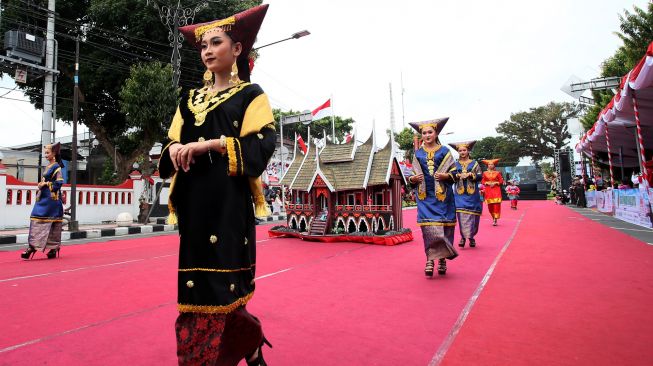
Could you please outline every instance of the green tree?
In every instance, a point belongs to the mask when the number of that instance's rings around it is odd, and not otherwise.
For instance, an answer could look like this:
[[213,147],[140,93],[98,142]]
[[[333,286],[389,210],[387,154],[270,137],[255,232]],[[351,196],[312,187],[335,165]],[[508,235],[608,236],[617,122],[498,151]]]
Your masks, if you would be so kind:
[[[158,61],[150,63],[145,63],[132,66],[130,76],[125,82],[119,94],[121,110],[125,115],[129,133],[119,137],[117,140],[120,146],[126,146],[132,152],[128,155],[123,153],[120,157],[127,160],[125,165],[130,166],[140,157],[147,154],[155,142],[160,141],[164,138],[168,127],[170,117],[175,111],[178,96],[177,89],[170,83],[173,73],[171,65],[163,65]],[[143,159],[147,163],[143,171],[149,172],[149,159]]]
[[623,45],[616,53],[623,52],[623,56],[625,63],[624,65],[626,69],[624,73],[617,76],[623,75],[636,65],[645,53],[649,45],[653,39],[653,3],[649,2],[646,10],[633,5],[633,13],[624,9],[624,15],[619,15],[620,23],[620,31],[614,33],[622,40]]
[[492,159],[496,158],[500,159],[499,166],[514,166],[519,162],[521,150],[517,143],[502,136],[488,136],[478,141],[475,145],[470,155],[474,159],[480,160],[487,159]]
[[[633,5],[633,13],[625,10],[623,15],[619,14],[620,26],[620,30],[614,33],[622,40],[623,45],[616,50],[614,55],[603,61],[601,65],[601,77],[620,77],[626,75],[639,61],[645,54],[649,44],[653,39],[653,3],[649,3],[645,10]],[[600,112],[610,101],[614,95],[611,91],[592,91],[595,104],[588,109],[580,121],[585,130],[589,130],[596,121]]]
[[558,103],[552,102],[544,106],[532,108],[528,111],[519,112],[511,115],[510,119],[499,124],[496,130],[510,141],[514,141],[519,146],[520,156],[524,157],[529,156],[537,163],[543,159],[549,157],[553,157],[554,150],[563,147],[567,142],[570,137],[567,123],[568,119],[576,117],[580,110],[578,104],[568,103]]
[[[152,4],[176,6],[178,1],[168,0],[149,1],[145,0],[72,0],[57,2],[56,11],[55,34],[58,45],[58,58],[57,63],[60,73],[57,84],[57,117],[68,122],[72,121],[73,82],[75,59],[75,36],[80,35],[79,88],[80,123],[86,125],[96,137],[108,156],[113,157],[117,151],[118,175],[125,178],[131,167],[130,161],[137,148],[136,139],[127,137],[134,131],[133,124],[121,109],[119,93],[130,74],[130,67],[141,62],[160,61],[169,65],[172,51],[166,26],[162,24],[158,9]],[[9,29],[21,29],[45,38],[47,0],[2,0],[2,34]],[[226,17],[244,9],[260,4],[261,0],[222,0],[218,2],[211,1],[194,16],[195,23]],[[201,79],[204,69],[197,50],[185,41],[181,50],[181,76],[179,85],[183,87],[195,87],[201,84]],[[29,96],[32,104],[39,109],[43,108],[43,77],[30,78],[28,84],[19,86]],[[183,0],[181,6],[193,9],[198,5],[197,1]],[[163,116],[161,123],[168,124],[172,115]]]
[[394,135],[396,143],[398,144],[400,149],[405,151],[405,157],[411,160],[413,156],[414,152],[414,139],[416,135],[415,130],[409,127],[407,127]]

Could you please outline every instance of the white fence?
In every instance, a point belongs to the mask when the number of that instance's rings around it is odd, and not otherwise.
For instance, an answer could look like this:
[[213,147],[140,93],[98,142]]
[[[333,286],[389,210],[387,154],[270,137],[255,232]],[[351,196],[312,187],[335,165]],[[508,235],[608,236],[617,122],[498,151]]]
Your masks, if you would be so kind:
[[[128,212],[136,219],[139,213],[139,199],[145,193],[149,202],[151,192],[149,183],[143,179],[140,173],[133,172],[128,180],[121,184],[116,186],[84,185],[77,185],[76,191],[77,199],[76,214],[79,224],[90,224],[114,221],[119,213]],[[6,175],[6,168],[0,164],[0,229],[27,227],[37,191],[37,183],[23,182],[11,176]],[[68,208],[70,204],[71,186],[67,184],[62,187],[62,198],[64,202],[64,207]]]

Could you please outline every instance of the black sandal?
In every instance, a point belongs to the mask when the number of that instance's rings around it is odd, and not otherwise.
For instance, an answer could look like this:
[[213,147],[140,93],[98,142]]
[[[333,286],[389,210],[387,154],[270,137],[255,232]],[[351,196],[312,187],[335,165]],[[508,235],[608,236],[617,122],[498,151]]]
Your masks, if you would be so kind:
[[438,274],[441,275],[445,275],[446,273],[447,268],[446,263],[446,259],[442,258],[440,258],[438,264]]
[[434,270],[434,261],[432,260],[427,260],[424,271],[426,276],[431,277],[433,276]]
[[21,252],[21,258],[27,260],[32,258],[36,252],[37,251],[34,247],[30,245],[22,254]]
[[[460,246],[458,247],[464,247],[465,245],[466,240],[465,238],[461,238],[461,239],[458,245]],[[470,240],[470,244],[471,246],[471,242]]]

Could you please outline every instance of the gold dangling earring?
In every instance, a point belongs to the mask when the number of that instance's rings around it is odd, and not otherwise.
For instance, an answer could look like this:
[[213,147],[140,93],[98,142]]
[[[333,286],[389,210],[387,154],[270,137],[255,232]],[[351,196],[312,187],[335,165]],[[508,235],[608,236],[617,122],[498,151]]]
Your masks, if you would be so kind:
[[209,70],[207,69],[203,75],[203,79],[205,86],[210,87],[212,86],[213,82],[213,73]]
[[239,84],[240,82],[240,80],[238,74],[238,69],[237,64],[235,61],[232,66],[231,77],[229,81],[230,84],[235,85]]

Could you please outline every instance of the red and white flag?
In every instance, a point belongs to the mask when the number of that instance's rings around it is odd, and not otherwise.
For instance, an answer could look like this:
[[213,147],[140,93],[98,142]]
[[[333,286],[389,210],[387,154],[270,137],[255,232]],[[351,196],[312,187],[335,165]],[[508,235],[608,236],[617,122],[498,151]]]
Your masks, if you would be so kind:
[[306,154],[307,150],[307,147],[301,135],[297,134],[296,135],[296,139],[298,146],[299,144],[300,150],[304,153],[302,154]]
[[352,139],[352,135],[349,133],[348,132],[345,136],[345,143],[349,143]]
[[312,119],[314,120],[318,120],[328,116],[333,116],[333,111],[331,107],[331,101],[329,98],[326,102],[312,111]]

